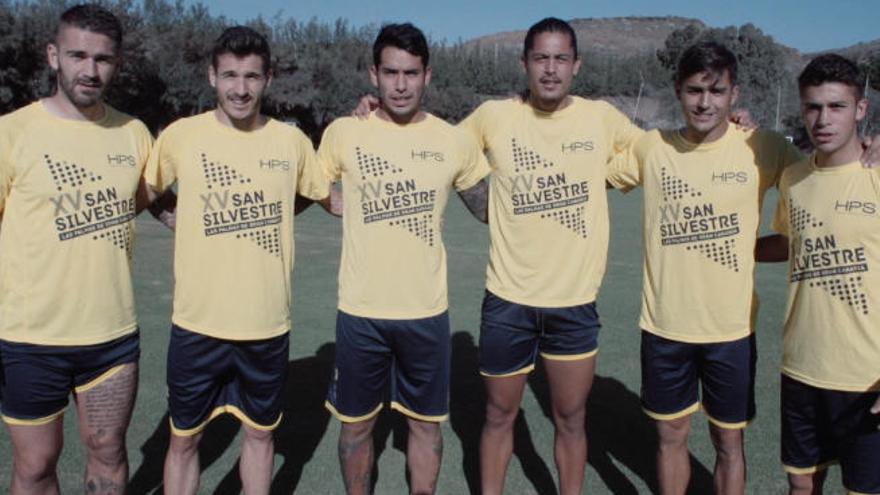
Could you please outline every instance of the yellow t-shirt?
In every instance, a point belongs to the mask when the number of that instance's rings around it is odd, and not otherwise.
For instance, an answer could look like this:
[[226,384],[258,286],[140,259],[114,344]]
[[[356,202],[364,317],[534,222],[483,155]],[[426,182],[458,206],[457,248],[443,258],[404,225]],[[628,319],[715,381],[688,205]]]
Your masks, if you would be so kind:
[[595,301],[606,267],[609,230],[607,199],[605,191],[606,166],[611,156],[629,146],[642,132],[621,113],[605,102],[572,97],[572,102],[563,109],[552,113],[540,112],[527,103],[514,100],[485,102],[459,125],[474,134],[487,154],[492,169],[489,200],[490,260],[487,269],[487,289],[502,298],[520,304],[541,307],[566,307]]
[[328,186],[315,161],[312,143],[296,128],[271,119],[259,130],[246,133],[220,123],[212,110],[196,116],[179,120],[165,130],[156,142],[145,171],[145,180],[159,192],[177,182],[178,199],[175,244],[175,281],[173,323],[190,331],[228,340],[253,340],[270,338],[287,332],[290,327],[291,274],[294,256],[293,233],[293,212],[295,193],[314,199],[325,198]]
[[859,162],[832,168],[817,168],[812,158],[787,168],[780,182],[780,201],[774,221],[774,229],[789,237],[789,293],[783,340],[783,373],[795,379],[819,388],[857,392],[880,390],[880,329],[877,318],[880,304],[880,172],[863,168]]
[[402,126],[383,120],[374,113],[363,121],[352,118],[339,118],[326,129],[318,151],[318,160],[328,176],[342,181],[344,206],[342,256],[339,275],[339,310],[361,317],[391,319],[413,319],[433,316],[447,310],[446,255],[441,232],[442,215],[451,189],[465,190],[473,186],[489,173],[488,165],[474,140],[464,132],[429,114],[422,121]]
[[753,330],[754,313],[757,307],[754,291],[754,251],[764,193],[776,182],[783,167],[799,159],[800,153],[779,134],[760,131],[742,131],[730,126],[724,136],[711,143],[695,144],[684,139],[678,131],[651,131],[636,143],[627,160],[614,160],[607,180],[617,188],[627,189],[640,185],[644,187],[643,218],[644,253],[641,328],[665,338],[682,342],[705,343],[732,341],[749,335]]
[[2,214],[0,233],[0,338],[9,341],[44,345],[88,345],[106,342],[137,330],[130,271],[135,213],[135,191],[152,142],[151,134],[141,122],[108,106],[102,120],[94,122],[68,120],[51,115],[40,101],[0,118],[0,210]]

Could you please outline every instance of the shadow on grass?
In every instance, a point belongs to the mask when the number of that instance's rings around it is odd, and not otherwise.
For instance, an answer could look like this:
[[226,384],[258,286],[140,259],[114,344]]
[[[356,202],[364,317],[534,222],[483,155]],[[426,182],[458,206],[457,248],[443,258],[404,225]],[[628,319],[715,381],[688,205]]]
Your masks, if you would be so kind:
[[[284,458],[273,479],[271,494],[290,494],[294,492],[301,478],[303,467],[311,458],[327,429],[329,414],[323,406],[334,358],[334,344],[325,344],[318,351],[315,356],[292,361],[289,364],[282,423],[275,432],[275,452]],[[165,454],[168,448],[170,431],[167,411],[151,436],[141,447],[143,462],[130,479],[128,494],[135,495],[162,492],[162,473]],[[200,467],[203,472],[224,453],[233,442],[240,429],[240,423],[232,415],[222,415],[211,422],[206,429],[199,446]],[[213,493],[218,494],[236,494],[242,492],[237,461],[219,483]]]
[[[656,430],[653,421],[642,412],[639,395],[629,390],[621,381],[596,374],[589,398],[586,425],[589,444],[588,462],[596,470],[604,484],[611,493],[638,495],[640,490],[630,479],[630,475],[619,468],[618,463],[637,476],[655,494],[659,493],[655,457],[658,445]],[[539,362],[536,371],[529,378],[529,385],[542,408],[545,416],[552,422],[552,414],[550,410],[550,394],[543,365]],[[692,494],[713,493],[713,474],[691,455],[691,479],[688,492]],[[556,493],[554,486],[553,491],[539,493]]]

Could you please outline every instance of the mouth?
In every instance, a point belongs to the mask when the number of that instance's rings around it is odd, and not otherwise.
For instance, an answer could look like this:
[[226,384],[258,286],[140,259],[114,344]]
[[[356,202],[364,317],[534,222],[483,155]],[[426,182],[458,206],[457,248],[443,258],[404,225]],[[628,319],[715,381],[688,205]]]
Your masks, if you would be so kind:
[[814,140],[819,143],[826,143],[832,141],[834,137],[834,133],[824,132],[817,132],[813,134]]
[[553,88],[557,87],[561,84],[561,80],[553,78],[543,78],[539,80],[540,85],[546,88]]
[[412,97],[407,95],[408,96],[393,96],[388,98],[388,102],[395,107],[403,107],[408,105],[412,99]]

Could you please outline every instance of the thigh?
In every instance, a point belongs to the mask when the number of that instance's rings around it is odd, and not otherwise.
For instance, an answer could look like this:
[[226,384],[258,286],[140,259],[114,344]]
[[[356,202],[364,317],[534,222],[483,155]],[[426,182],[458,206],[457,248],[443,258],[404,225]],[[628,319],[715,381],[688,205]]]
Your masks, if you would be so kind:
[[394,322],[393,327],[392,349],[394,360],[391,394],[393,408],[414,419],[433,422],[445,420],[448,415],[449,382],[450,370],[450,338],[448,312],[434,317],[406,321]]
[[223,396],[230,376],[234,371],[234,362],[231,346],[225,341],[186,330],[173,324],[168,349],[166,378],[168,389],[168,400],[172,431],[177,435],[190,436],[200,432],[225,401]]
[[27,426],[51,423],[62,415],[67,404],[69,395],[74,388],[73,373],[74,364],[69,356],[55,352],[55,347],[5,342],[0,342],[0,365],[3,369],[4,379],[2,383],[2,411],[3,419],[7,424]]
[[340,311],[337,315],[335,365],[328,391],[327,406],[336,417],[345,422],[359,422],[375,416],[381,408],[384,393],[390,375],[392,359],[389,345],[376,320],[354,316]]
[[826,412],[820,390],[782,374],[780,403],[781,421],[781,459],[786,472],[792,475],[809,475],[823,470],[838,458],[837,448],[832,441],[830,419]]
[[553,408],[555,413],[564,417],[575,413],[580,414],[586,410],[586,404],[594,378],[597,359],[593,356],[576,360],[545,360],[545,370],[547,374]]
[[479,367],[481,375],[499,377],[530,373],[534,366],[539,344],[539,333],[536,309],[504,300],[487,290],[482,305],[479,344]]
[[287,377],[289,350],[289,335],[286,333],[276,337],[263,340],[231,343],[234,347],[236,375],[230,387],[236,387],[236,390],[227,394],[228,406],[239,409],[239,411],[232,410],[247,427],[263,431],[273,429],[279,424],[282,412],[284,389]]
[[93,381],[78,389],[75,396],[80,428],[80,435],[86,446],[97,446],[115,442],[123,442],[131,417],[135,401],[138,379],[138,366],[135,361],[113,367],[109,372],[101,375],[101,379]]
[[598,336],[601,326],[595,302],[586,304],[562,308],[543,308],[539,310],[540,318],[541,338],[539,346],[541,355],[545,360],[566,361],[582,360],[595,356],[598,351]]
[[880,494],[880,415],[870,413],[870,409],[878,397],[878,392],[863,393],[828,391],[834,398],[830,401],[837,416],[835,420],[835,436],[837,441],[843,484],[850,492]]
[[755,338],[753,334],[745,338],[730,342],[701,345],[700,378],[702,382],[702,403],[706,413],[712,423],[722,428],[734,429],[745,427],[755,414],[754,386],[756,355]]
[[669,340],[642,330],[641,337],[641,400],[644,411],[654,419],[664,421],[674,420],[691,414],[699,410],[698,382],[696,360],[697,344],[693,344]]

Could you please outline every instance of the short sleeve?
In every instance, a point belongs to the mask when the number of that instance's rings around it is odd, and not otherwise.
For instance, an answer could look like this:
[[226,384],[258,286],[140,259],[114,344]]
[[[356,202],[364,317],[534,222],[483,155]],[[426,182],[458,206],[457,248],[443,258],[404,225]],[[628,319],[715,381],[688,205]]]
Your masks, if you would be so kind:
[[5,125],[0,127],[0,215],[5,209],[5,201],[11,191],[15,168],[12,162],[11,153],[13,146],[13,141],[9,135]]
[[786,186],[780,186],[780,193],[775,212],[774,213],[771,227],[773,231],[786,236],[791,237],[789,232],[790,226],[789,222],[788,199],[787,201],[788,193]]
[[158,192],[163,192],[177,180],[177,166],[175,157],[170,151],[173,147],[170,142],[174,140],[175,127],[170,127],[161,134],[149,153],[149,157],[146,164],[143,175],[146,182],[151,188]]
[[296,135],[299,160],[297,164],[297,177],[296,192],[300,195],[313,200],[321,200],[329,196],[331,181],[319,166],[314,148],[309,140],[301,132]]
[[480,150],[485,150],[486,146],[484,134],[484,119],[487,112],[487,106],[489,102],[482,104],[463,120],[457,126],[475,139]]
[[333,182],[337,181],[341,178],[342,170],[342,162],[338,157],[338,140],[336,136],[337,132],[335,123],[331,123],[324,132],[319,146],[316,158],[317,167],[328,181]]
[[458,175],[455,177],[454,186],[459,191],[471,188],[490,173],[490,167],[481,147],[477,143],[476,138],[465,132],[461,132],[461,144],[463,148],[461,155],[462,160]]

